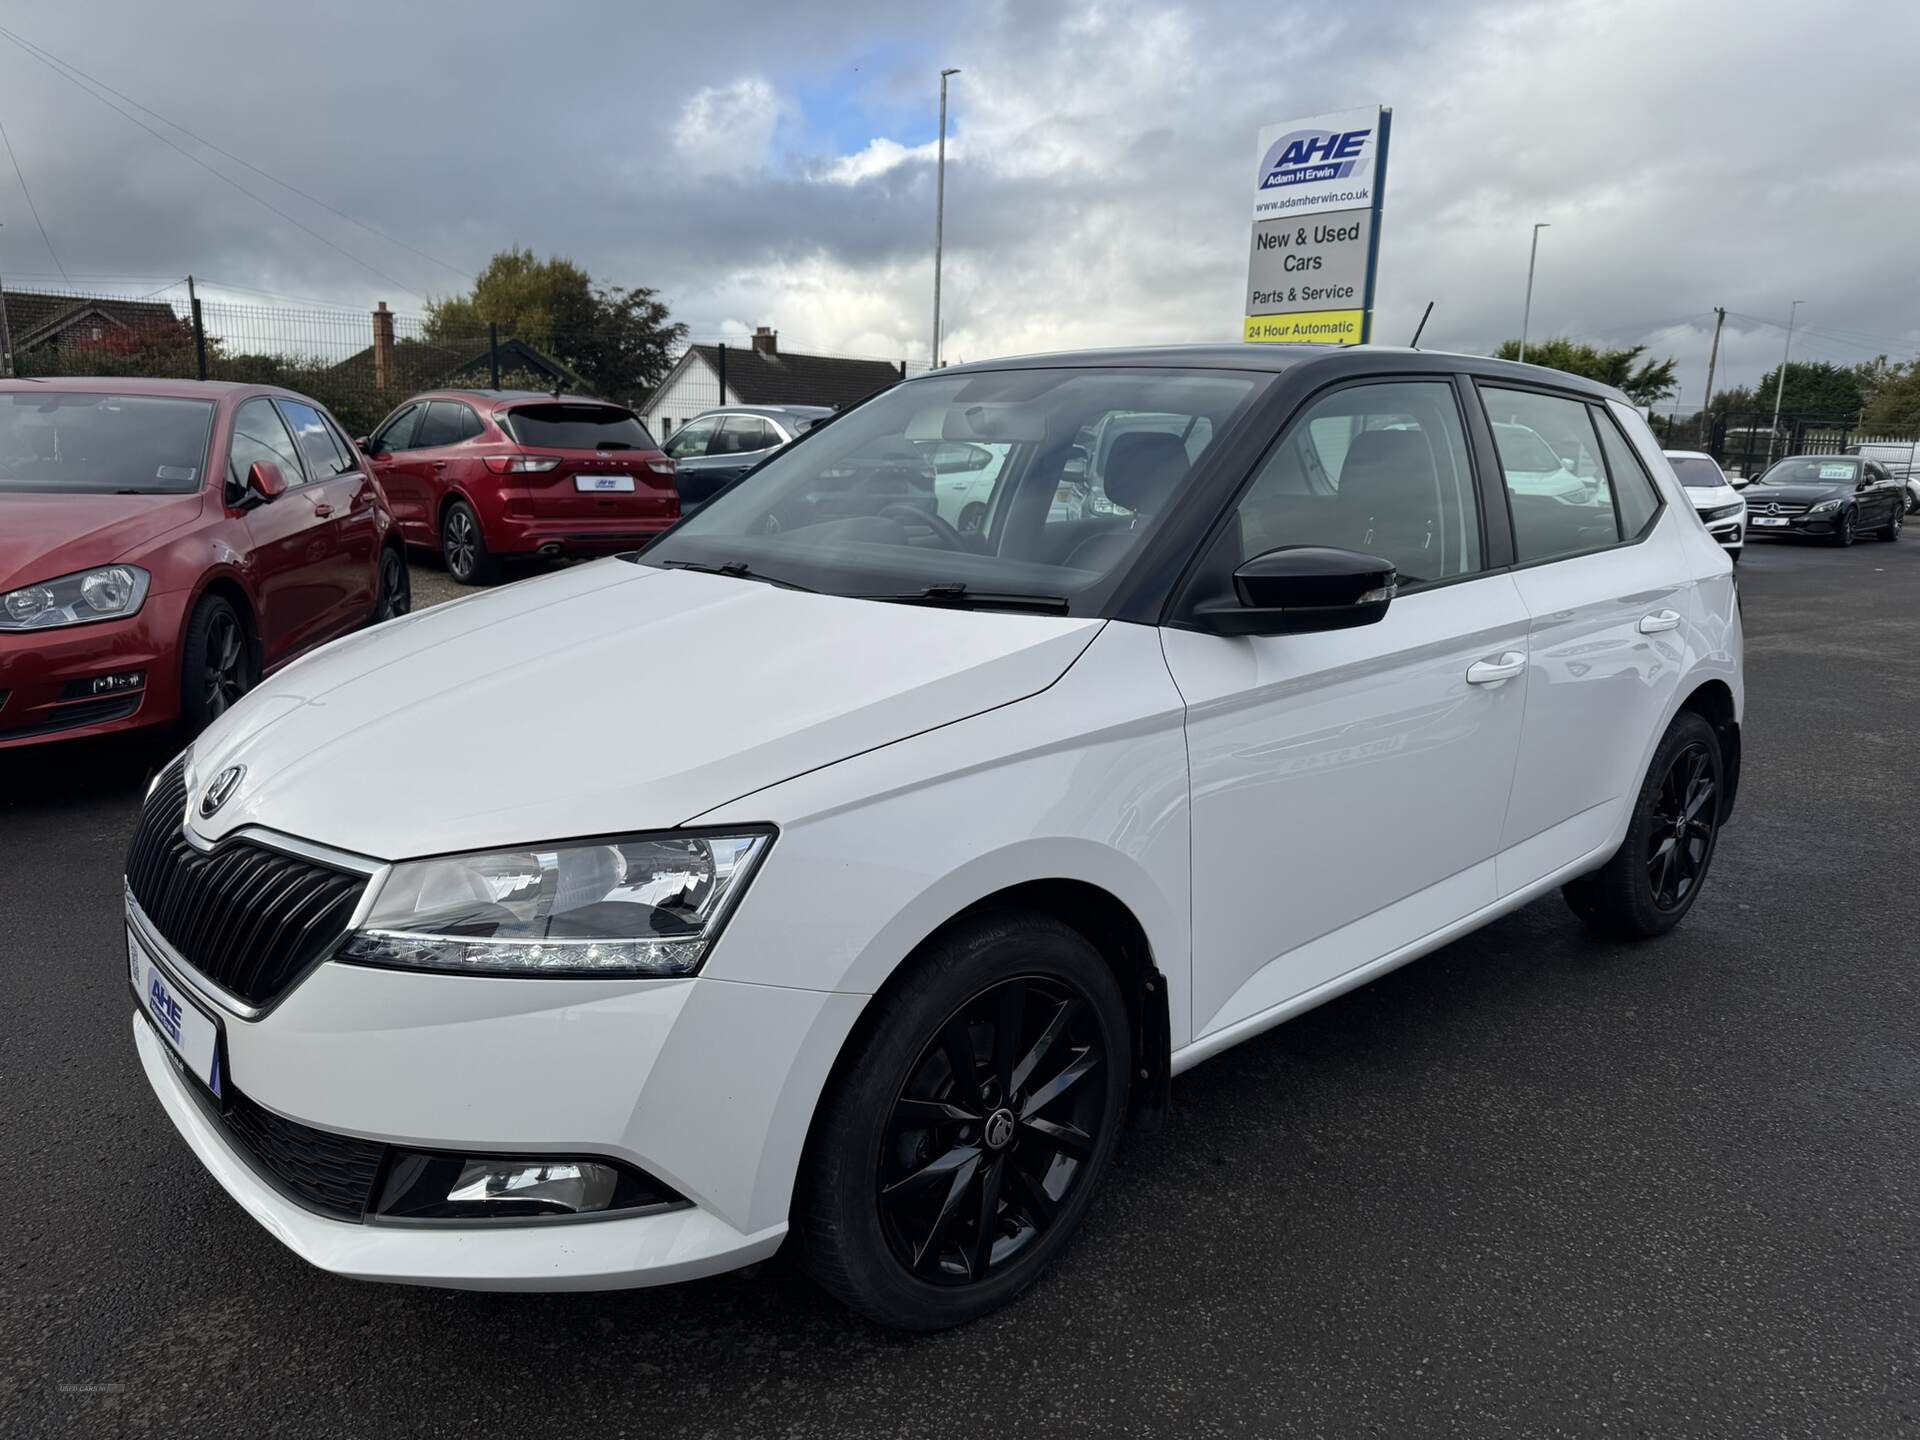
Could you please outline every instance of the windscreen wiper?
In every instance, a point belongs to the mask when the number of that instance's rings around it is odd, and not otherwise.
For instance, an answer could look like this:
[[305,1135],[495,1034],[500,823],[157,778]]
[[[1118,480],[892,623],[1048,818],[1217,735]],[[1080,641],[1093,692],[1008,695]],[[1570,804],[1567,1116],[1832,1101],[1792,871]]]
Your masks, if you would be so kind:
[[731,561],[716,565],[680,560],[660,561],[662,567],[757,581],[780,588],[811,593],[819,593],[812,588],[787,580],[754,571],[743,561]]
[[1054,614],[1067,614],[1071,610],[1067,597],[1055,595],[993,592],[972,590],[964,582],[948,582],[927,587],[921,591],[897,594],[862,594],[854,598],[894,603]]

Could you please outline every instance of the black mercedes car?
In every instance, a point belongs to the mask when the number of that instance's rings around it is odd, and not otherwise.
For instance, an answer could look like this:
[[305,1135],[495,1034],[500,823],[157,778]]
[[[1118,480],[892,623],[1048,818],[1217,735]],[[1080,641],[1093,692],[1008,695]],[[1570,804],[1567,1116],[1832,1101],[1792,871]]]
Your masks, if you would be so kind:
[[1904,490],[1882,463],[1854,456],[1814,455],[1784,458],[1748,486],[1744,496],[1747,505],[1749,538],[1788,535],[1814,536],[1840,546],[1851,545],[1859,532],[1870,531],[1885,541],[1899,540],[1905,514]]

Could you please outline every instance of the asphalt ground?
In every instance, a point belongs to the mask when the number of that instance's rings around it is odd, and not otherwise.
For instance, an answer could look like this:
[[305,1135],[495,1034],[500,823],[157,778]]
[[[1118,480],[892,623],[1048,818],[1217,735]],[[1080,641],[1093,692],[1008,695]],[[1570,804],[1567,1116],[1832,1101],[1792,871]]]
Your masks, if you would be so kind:
[[356,1284],[308,1269],[242,1213],[195,1162],[148,1091],[132,1052],[118,893],[121,858],[152,749],[47,749],[0,772],[0,972],[8,983],[0,1084],[5,1180],[0,1193],[0,1435],[312,1436],[1533,1435],[1885,1436],[1920,1433],[1920,956],[1913,928],[1920,792],[1920,542],[1845,550],[1755,545],[1743,566],[1749,681],[1745,783],[1700,904],[1675,935],[1641,947],[1596,942],[1553,897],[1208,1063],[1176,1081],[1169,1127],[1128,1141],[1103,1197],[1061,1263],[1012,1308],[960,1332],[905,1339],[854,1320],[778,1258],[750,1277],[599,1296],[488,1296]]

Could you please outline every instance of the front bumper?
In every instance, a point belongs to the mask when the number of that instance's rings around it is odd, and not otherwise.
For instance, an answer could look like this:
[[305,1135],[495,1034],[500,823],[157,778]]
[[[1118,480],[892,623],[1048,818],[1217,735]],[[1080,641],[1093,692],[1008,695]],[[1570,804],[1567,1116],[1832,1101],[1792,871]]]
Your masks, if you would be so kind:
[[[667,1283],[748,1265],[774,1252],[785,1233],[793,1183],[815,1103],[865,997],[704,979],[624,981],[512,979],[377,970],[327,961],[263,1014],[245,1017],[206,987],[183,985],[222,1023],[225,1077],[253,1104],[302,1126],[354,1139],[428,1150],[562,1156],[597,1155],[629,1163],[688,1198],[689,1207],[626,1217],[448,1224],[334,1218],[304,1206],[248,1155],[232,1128],[208,1112],[147,1021],[135,1014],[135,1039],[149,1081],[173,1122],[214,1177],[254,1218],[304,1259],[343,1276],[475,1289],[606,1289]],[[147,926],[136,925],[143,944],[179,978],[193,974]]]
[[[0,751],[55,740],[96,736],[169,723],[178,716],[180,669],[178,647],[189,593],[149,595],[139,613],[126,619],[33,632],[0,634]],[[137,688],[95,694],[92,683],[103,677],[140,671],[144,682]]]
[[[1815,516],[1800,515],[1784,517],[1755,517],[1748,522],[1754,538],[1762,538],[1794,535],[1807,536],[1831,536],[1835,530],[1839,512],[1830,512]],[[1788,522],[1783,525],[1758,523],[1759,518],[1782,518]]]

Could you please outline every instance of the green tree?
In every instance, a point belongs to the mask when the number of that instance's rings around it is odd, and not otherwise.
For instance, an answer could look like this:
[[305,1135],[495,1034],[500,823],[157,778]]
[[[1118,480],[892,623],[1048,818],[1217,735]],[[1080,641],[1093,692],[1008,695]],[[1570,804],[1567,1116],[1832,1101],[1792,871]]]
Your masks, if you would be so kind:
[[[1603,349],[1563,337],[1527,344],[1526,362],[1592,379],[1617,387],[1638,405],[1652,407],[1677,390],[1675,358],[1670,357],[1662,361],[1642,360],[1646,346],[1636,346],[1619,349]],[[1515,339],[1503,342],[1494,353],[1497,358],[1518,360],[1521,342]]]
[[[1791,362],[1786,368],[1786,380],[1780,396],[1779,408],[1782,415],[1830,417],[1852,421],[1863,405],[1858,376],[1854,370],[1827,362]],[[1755,387],[1763,408],[1772,411],[1780,376],[1780,367],[1776,366]]]
[[1758,393],[1749,387],[1737,386],[1715,393],[1708,410],[1717,415],[1740,414],[1756,411],[1762,408]]
[[1890,375],[1879,384],[1862,418],[1862,428],[1870,432],[1895,432],[1920,430],[1920,359],[1905,365],[1890,367]]
[[675,345],[685,337],[686,326],[670,322],[668,309],[652,289],[596,285],[588,272],[565,257],[537,258],[531,250],[518,247],[497,253],[479,275],[472,291],[429,301],[425,338],[444,345],[484,344],[492,324],[503,338],[518,338],[576,370],[602,396],[629,401],[638,401],[664,377]]

